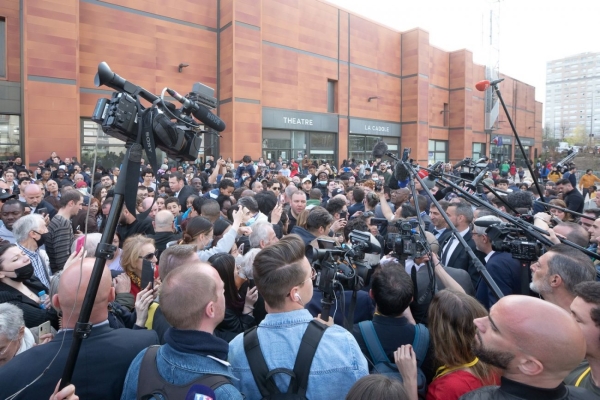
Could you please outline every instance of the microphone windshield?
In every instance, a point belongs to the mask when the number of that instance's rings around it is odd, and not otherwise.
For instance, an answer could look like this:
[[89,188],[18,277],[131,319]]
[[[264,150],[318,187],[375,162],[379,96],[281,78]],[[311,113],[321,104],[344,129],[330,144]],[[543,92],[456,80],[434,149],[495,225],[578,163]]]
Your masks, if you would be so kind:
[[194,384],[189,390],[184,400],[216,400],[216,395],[212,389],[204,385]]
[[384,154],[388,151],[388,147],[386,143],[380,140],[375,144],[373,149],[372,152],[372,158],[376,159],[377,158],[382,158]]
[[409,172],[405,166],[402,162],[397,162],[395,166],[394,173],[394,178],[398,181],[407,181],[409,177]]
[[483,80],[479,82],[475,84],[475,86],[478,91],[483,91],[487,90],[490,86],[490,81],[488,80]]

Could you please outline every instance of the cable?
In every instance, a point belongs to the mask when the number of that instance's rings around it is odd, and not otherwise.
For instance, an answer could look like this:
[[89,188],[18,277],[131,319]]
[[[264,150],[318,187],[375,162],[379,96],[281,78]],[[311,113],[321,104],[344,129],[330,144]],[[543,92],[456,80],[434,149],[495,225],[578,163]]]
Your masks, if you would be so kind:
[[[5,400],[10,400],[14,399],[25,390],[38,381],[51,367],[63,348],[67,332],[65,331],[58,350],[45,369],[32,381],[24,387],[15,393],[7,397]],[[82,256],[79,267],[80,269],[80,273],[75,296],[77,300],[80,291],[83,273],[82,269],[83,261],[83,253]],[[89,213],[89,206],[86,214],[86,218],[84,228],[84,241],[83,246],[84,250],[87,240],[88,223]],[[69,325],[73,316],[77,302],[74,302],[73,306],[70,311],[66,324],[62,323],[61,325]],[[94,158],[92,171],[95,171],[98,149],[98,141],[97,139],[94,148]],[[93,188],[94,182],[94,176],[92,173],[91,180],[91,188]],[[64,313],[63,315],[63,322],[64,320]],[[64,264],[63,269],[64,271]]]

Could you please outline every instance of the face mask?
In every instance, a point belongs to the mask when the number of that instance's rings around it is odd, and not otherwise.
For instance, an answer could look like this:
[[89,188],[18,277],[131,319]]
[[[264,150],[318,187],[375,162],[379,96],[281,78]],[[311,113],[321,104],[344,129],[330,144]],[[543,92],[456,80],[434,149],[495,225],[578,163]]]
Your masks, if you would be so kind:
[[242,268],[239,268],[237,273],[240,278],[244,280],[248,279],[247,278],[247,277]]
[[38,248],[42,247],[43,246],[45,242],[44,240],[44,236],[42,235],[40,235],[40,239],[36,239],[36,241]]
[[326,180],[324,181],[320,181],[318,182],[320,186],[321,185],[325,186],[327,185],[327,181]]
[[29,279],[33,276],[34,272],[34,269],[31,263],[28,264],[22,267],[18,268],[13,271],[16,275],[16,277],[10,279],[17,282],[23,282]]
[[257,216],[255,216],[251,218],[246,222],[246,226],[250,226],[254,223],[256,222]]

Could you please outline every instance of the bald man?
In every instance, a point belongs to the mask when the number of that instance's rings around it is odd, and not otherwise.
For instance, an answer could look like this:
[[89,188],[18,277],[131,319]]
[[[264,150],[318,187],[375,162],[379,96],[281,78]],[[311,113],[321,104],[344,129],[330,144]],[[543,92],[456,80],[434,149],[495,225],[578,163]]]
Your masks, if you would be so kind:
[[520,295],[512,295],[504,297],[491,307],[489,317],[474,319],[477,330],[473,345],[474,353],[480,360],[498,368],[503,372],[500,386],[487,386],[463,395],[460,399],[590,399],[594,396],[585,389],[565,386],[562,381],[583,359],[586,353],[586,345],[584,335],[574,318],[561,308],[551,303],[533,297]]
[[181,239],[182,233],[175,233],[174,224],[174,216],[169,210],[161,210],[156,213],[153,223],[155,233],[152,235],[147,235],[155,241],[156,250],[158,251],[157,258],[160,258],[161,253],[166,249],[168,243]]
[[[111,329],[108,323],[108,303],[114,300],[115,294],[108,268],[104,269],[89,321],[93,325],[90,336],[82,342],[72,381],[77,388],[78,395],[83,399],[119,399],[121,394],[126,373],[131,362],[142,349],[159,343],[155,331],[122,329]],[[18,398],[26,399],[41,398],[49,398],[62,374],[70,350],[73,332],[91,275],[95,258],[85,258],[81,267],[74,265],[64,271],[60,278],[58,293],[52,299],[53,306],[63,312],[62,329],[50,343],[35,347],[17,356],[0,369],[0,398],[4,399],[23,388],[41,374],[43,370],[51,364],[50,369],[38,380],[24,391]],[[56,359],[51,363],[56,354]]]
[[[215,268],[209,264],[197,261],[173,270],[167,275],[161,286],[161,308],[166,319],[172,326],[165,334],[165,344],[159,348],[144,350],[133,361],[128,371],[121,400],[137,400],[163,387],[164,383],[157,379],[148,383],[148,379],[138,382],[142,365],[154,369],[163,379],[174,385],[187,385],[194,382],[208,386],[213,385],[196,380],[208,374],[220,378],[222,385],[214,389],[215,398],[233,400],[244,398],[232,384],[233,374],[232,368],[227,362],[229,343],[213,335],[215,328],[223,321],[225,314],[224,284]],[[196,398],[190,396],[188,391],[186,398]]]
[[57,211],[51,204],[43,199],[43,194],[40,187],[36,184],[31,184],[26,186],[23,192],[23,196],[27,204],[30,208],[32,213],[41,213],[40,210],[45,208],[47,214],[49,214],[50,219],[53,218]]

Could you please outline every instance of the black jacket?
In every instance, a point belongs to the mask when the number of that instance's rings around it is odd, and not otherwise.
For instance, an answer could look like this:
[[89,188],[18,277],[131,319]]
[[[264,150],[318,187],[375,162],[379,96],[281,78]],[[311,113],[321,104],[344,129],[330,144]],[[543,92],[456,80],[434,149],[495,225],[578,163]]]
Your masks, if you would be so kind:
[[[83,341],[72,380],[77,389],[77,393],[80,398],[88,400],[101,400],[120,399],[125,378],[130,364],[139,352],[149,346],[159,343],[155,332],[146,330],[112,329],[107,322],[93,328],[90,336]],[[34,347],[18,355],[0,369],[0,398],[4,399],[21,389],[34,380],[50,363],[54,356],[59,353],[49,370],[44,373],[41,378],[21,393],[16,399],[42,399],[49,398],[61,376],[72,342],[72,330],[59,332],[50,343]],[[64,343],[61,347],[64,336]]]
[[[480,274],[479,273],[465,248],[459,243],[448,260],[445,265],[453,268],[462,269],[468,272],[471,277],[473,287],[476,288],[480,278]],[[471,229],[465,234],[463,238],[478,258],[479,260],[483,260],[485,256],[484,254],[476,249],[476,245],[472,237],[472,232]],[[440,242],[440,260],[443,264],[444,247],[453,236],[454,235],[448,235],[443,243]]]
[[193,187],[189,185],[185,185],[180,191],[177,196],[179,203],[181,207],[181,213],[185,213],[187,211],[187,207],[186,202],[188,197],[195,194],[194,191]]
[[543,389],[530,386],[502,377],[500,386],[486,386],[460,396],[460,400],[539,400],[581,400],[587,400],[594,399],[595,395],[587,390],[582,388],[560,384],[556,389]]

